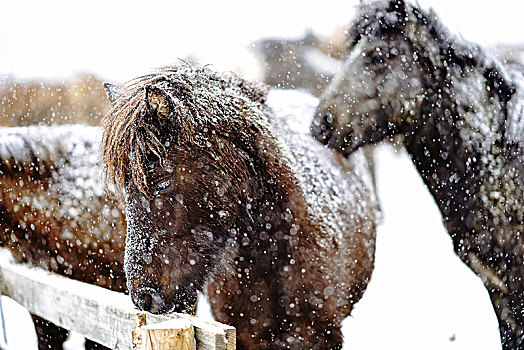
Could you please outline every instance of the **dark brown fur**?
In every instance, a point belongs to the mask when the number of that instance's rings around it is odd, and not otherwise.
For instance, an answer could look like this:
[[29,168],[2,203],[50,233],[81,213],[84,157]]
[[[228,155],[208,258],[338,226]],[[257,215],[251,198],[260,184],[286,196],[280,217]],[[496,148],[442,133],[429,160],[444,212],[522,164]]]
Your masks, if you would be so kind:
[[[125,86],[104,122],[103,157],[108,180],[125,192],[128,227],[125,264],[126,275],[133,300],[138,307],[152,312],[191,311],[197,291],[207,290],[214,316],[220,321],[237,327],[239,349],[265,349],[300,348],[335,349],[341,347],[340,323],[349,313],[364,291],[373,266],[375,219],[375,202],[369,186],[367,170],[362,163],[345,161],[318,145],[306,135],[296,135],[266,106],[266,86],[243,80],[239,76],[215,73],[205,68],[182,64],[136,80]],[[346,195],[354,200],[339,202]],[[290,140],[298,141],[291,150]]]

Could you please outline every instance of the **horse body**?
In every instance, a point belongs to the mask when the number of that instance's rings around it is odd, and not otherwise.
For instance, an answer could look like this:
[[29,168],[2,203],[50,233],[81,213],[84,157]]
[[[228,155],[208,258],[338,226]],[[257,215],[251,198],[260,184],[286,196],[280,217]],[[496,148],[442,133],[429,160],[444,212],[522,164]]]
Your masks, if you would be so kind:
[[95,138],[98,128],[79,126],[54,127],[5,128],[1,130],[0,156],[2,160],[0,167],[2,188],[0,202],[2,213],[0,222],[2,243],[10,248],[17,261],[43,267],[59,274],[122,292],[125,286],[122,270],[125,224],[122,207],[105,195],[101,182],[101,168],[97,163],[99,159],[98,143]]
[[[105,195],[101,181],[102,169],[99,163],[99,143],[95,140],[98,128],[81,126],[0,128],[0,237],[2,245],[9,248],[17,262],[38,266],[68,277],[118,291],[124,291],[126,287],[123,267],[125,232],[126,225],[122,206]],[[59,348],[67,336],[67,332],[33,315],[40,349]],[[86,348],[97,348],[96,344],[86,341]]]
[[[190,310],[196,291],[206,289],[214,315],[218,320],[237,327],[239,348],[341,348],[340,324],[364,291],[373,267],[375,229],[375,202],[365,164],[359,157],[347,161],[318,145],[307,134],[305,116],[312,115],[314,104],[299,94],[271,93],[266,104],[266,88],[235,76],[221,75],[204,68],[183,65],[169,68],[131,83],[116,101],[106,120],[103,153],[110,179],[124,182],[128,220],[128,239],[126,247],[126,275],[133,300],[140,308],[159,313]],[[145,177],[132,173],[140,159],[149,160],[144,165]],[[132,142],[152,134],[145,130],[153,131],[159,142]],[[136,149],[155,150],[136,158]],[[122,145],[122,140],[127,144],[117,155],[112,145]],[[144,179],[142,191],[133,179]],[[278,108],[283,100],[294,108]],[[166,150],[158,150],[154,145],[167,145]],[[140,106],[134,115],[133,107]]]
[[[270,216],[271,229],[267,230],[268,241],[257,239],[264,231],[263,227],[247,237],[252,244],[239,246],[238,263],[228,269],[227,273],[219,277],[218,281],[229,281],[231,272],[242,270],[249,278],[248,283],[241,278],[223,287],[220,282],[210,283],[208,290],[212,304],[218,304],[220,318],[234,323],[247,334],[256,335],[263,339],[278,337],[273,347],[303,348],[307,347],[332,349],[340,346],[340,324],[360,298],[368,282],[373,267],[375,228],[366,216],[371,210],[364,205],[375,205],[363,190],[372,188],[362,157],[356,157],[347,163],[321,146],[305,132],[297,131],[298,122],[304,130],[304,116],[312,116],[316,99],[306,99],[302,96],[288,92],[271,92],[266,103],[273,111],[271,121],[276,137],[283,142],[268,147],[282,149],[284,161],[289,168],[286,172],[295,175],[296,179],[278,178],[265,180],[286,187],[290,193],[284,198],[264,198],[275,206],[250,213],[256,217]],[[287,231],[291,233],[288,246],[284,245]],[[220,294],[230,294],[233,300],[220,298]],[[291,216],[295,219],[282,221],[277,218]],[[292,191],[291,181],[296,182],[299,187]],[[230,291],[240,289],[242,293],[237,296]],[[275,250],[278,254],[272,256],[265,253]],[[286,110],[282,110],[281,100],[286,102]],[[299,109],[297,123],[289,125],[297,115]],[[255,345],[243,338],[242,344]],[[293,236],[294,228],[300,231]],[[281,290],[272,291],[277,285]],[[266,275],[278,275],[276,279]],[[258,299],[253,302],[253,295]],[[254,307],[245,308],[246,304]]]
[[[501,114],[499,108],[479,106],[479,101],[490,99],[485,94],[485,87],[476,85],[479,90],[474,90],[478,76],[473,83],[467,81],[468,93],[464,93],[462,101],[473,108],[460,123],[460,128],[451,128],[447,122],[430,124],[405,137],[406,148],[434,198],[442,214],[445,226],[452,238],[455,250],[459,256],[482,280],[488,291],[499,320],[502,340],[505,349],[522,349],[524,320],[523,316],[524,288],[522,280],[524,273],[523,240],[521,236],[524,229],[524,179],[523,154],[521,149],[514,153],[514,145],[502,145],[501,134],[497,129],[504,123],[497,117]],[[440,145],[435,145],[434,140],[442,140]],[[482,118],[477,117],[478,113],[482,113]]]
[[406,148],[441,211],[445,225],[452,238],[456,252],[485,283],[498,317],[504,349],[522,349],[524,345],[524,319],[523,315],[524,291],[524,245],[522,234],[524,229],[523,168],[524,154],[522,144],[524,88],[521,71],[508,72],[496,61],[483,53],[479,47],[449,37],[436,21],[434,14],[429,15],[399,0],[365,7],[351,29],[348,59],[322,98],[312,129],[318,139],[348,155],[365,144],[373,143],[397,134],[403,135]]

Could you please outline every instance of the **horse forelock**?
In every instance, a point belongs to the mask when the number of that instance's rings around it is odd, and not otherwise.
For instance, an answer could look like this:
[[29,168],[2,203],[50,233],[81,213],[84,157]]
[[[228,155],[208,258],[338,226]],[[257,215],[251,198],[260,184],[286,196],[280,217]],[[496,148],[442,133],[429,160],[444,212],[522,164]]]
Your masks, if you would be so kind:
[[144,94],[139,92],[133,95],[124,97],[119,100],[104,119],[102,124],[104,129],[102,144],[102,157],[104,164],[104,174],[107,182],[114,185],[118,193],[121,194],[125,181],[126,175],[130,175],[139,188],[145,192],[147,185],[146,176],[147,172],[145,165],[146,149],[150,149],[154,145],[160,144],[157,138],[144,138],[144,135],[151,135],[147,131],[147,123],[145,123],[145,103]]
[[[248,119],[250,114],[240,112],[256,108],[265,102],[267,87],[262,84],[245,80],[234,74],[219,74],[205,67],[185,64],[161,68],[155,73],[136,78],[125,85],[124,94],[115,104],[103,120],[102,158],[104,162],[104,171],[107,183],[114,185],[120,195],[126,180],[133,181],[140,191],[146,194],[148,190],[148,169],[155,161],[162,166],[167,156],[167,147],[175,144],[203,148],[208,147],[210,138],[220,134],[228,135],[228,131],[235,131],[239,119]],[[170,114],[168,119],[159,118],[147,103],[146,88],[153,88],[161,92],[169,102]]]
[[377,1],[370,3],[363,3],[358,6],[357,11],[357,19],[347,31],[349,43],[348,41],[349,50],[355,45],[364,37],[385,37],[394,33],[400,33],[405,23],[394,13],[390,12],[390,5],[389,1]]
[[[418,49],[422,51],[427,43],[417,44],[420,40],[417,36],[424,32],[426,37],[430,38],[448,63],[452,62],[463,67],[477,65],[476,59],[480,50],[477,46],[454,37],[441,23],[440,19],[432,9],[428,12],[407,3],[400,9],[391,5],[391,1],[379,1],[369,4],[361,5],[357,18],[348,33],[351,48],[355,45],[364,37],[385,39],[397,34],[399,39],[408,41]],[[408,25],[416,26],[417,30],[409,30]]]

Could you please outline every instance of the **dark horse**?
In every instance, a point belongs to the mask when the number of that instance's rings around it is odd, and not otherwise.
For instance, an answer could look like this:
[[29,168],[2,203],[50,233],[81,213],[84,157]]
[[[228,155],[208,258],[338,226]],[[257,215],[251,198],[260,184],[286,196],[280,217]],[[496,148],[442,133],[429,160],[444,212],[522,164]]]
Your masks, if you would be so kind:
[[390,1],[364,6],[349,31],[347,60],[323,95],[311,130],[317,139],[347,156],[363,145],[377,142],[397,134],[404,135],[404,145],[441,211],[445,225],[452,239],[456,253],[482,280],[488,291],[499,321],[503,349],[524,349],[524,198],[524,143],[524,81],[520,71],[507,69],[476,46],[453,37],[440,25],[434,13],[426,13],[401,1]]
[[237,327],[237,343],[240,349],[339,349],[343,345],[340,324],[360,298],[368,282],[373,266],[375,239],[375,201],[367,168],[360,156],[347,160],[324,148],[307,134],[317,100],[294,92],[270,94],[270,102],[266,103],[267,88],[261,84],[245,80],[233,74],[220,74],[203,67],[181,64],[132,81],[122,88],[107,84],[108,95],[114,106],[103,123],[104,131],[102,150],[108,180],[125,192],[128,227],[125,260],[125,270],[132,299],[139,308],[156,313],[191,311],[197,292],[206,289],[215,319]]
[[[118,291],[124,291],[126,286],[123,268],[125,235],[126,226],[122,206],[112,199],[107,197],[101,184],[102,168],[99,163],[100,155],[99,144],[96,140],[98,128],[79,126],[0,128],[0,238],[2,245],[10,249],[16,261],[35,265],[68,277]],[[60,349],[67,336],[67,332],[33,314],[40,349]],[[100,348],[93,342],[86,340],[86,349]]]

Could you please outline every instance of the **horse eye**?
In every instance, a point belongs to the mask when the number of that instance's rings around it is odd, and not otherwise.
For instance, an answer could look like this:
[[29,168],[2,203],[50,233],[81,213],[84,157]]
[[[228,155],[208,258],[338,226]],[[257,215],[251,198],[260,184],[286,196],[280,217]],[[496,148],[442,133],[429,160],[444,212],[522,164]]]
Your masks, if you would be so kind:
[[154,193],[155,195],[159,195],[169,193],[173,188],[174,181],[172,176],[169,177],[165,178],[164,178],[156,182],[153,187]]
[[386,63],[386,57],[382,55],[375,55],[372,59],[372,63],[375,65],[380,66]]

